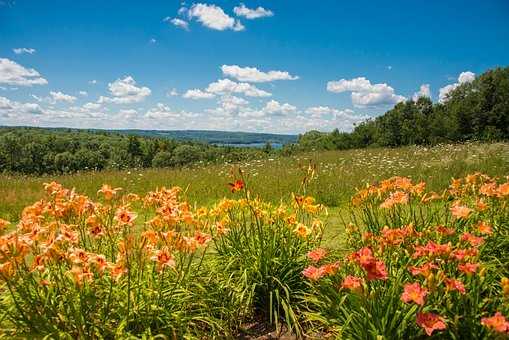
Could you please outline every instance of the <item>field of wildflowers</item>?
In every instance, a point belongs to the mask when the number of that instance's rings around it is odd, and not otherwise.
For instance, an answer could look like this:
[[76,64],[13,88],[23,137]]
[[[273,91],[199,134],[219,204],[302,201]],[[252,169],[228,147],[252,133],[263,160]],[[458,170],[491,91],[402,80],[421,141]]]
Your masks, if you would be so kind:
[[[400,339],[432,337],[450,339],[501,339],[509,337],[509,183],[507,176],[491,176],[478,172],[456,178],[440,186],[402,176],[394,176],[359,186],[337,216],[331,219],[323,200],[313,198],[320,175],[319,167],[312,165],[298,169],[300,179],[293,191],[269,201],[257,192],[255,176],[235,166],[229,174],[230,180],[220,183],[229,196],[203,205],[189,202],[188,189],[160,186],[144,194],[134,193],[127,189],[104,184],[86,195],[53,181],[43,184],[44,196],[24,208],[17,219],[0,219],[0,308],[1,336],[9,338],[130,338],[254,338],[268,333],[297,338]],[[342,240],[341,247],[336,247],[329,237],[331,228]]]

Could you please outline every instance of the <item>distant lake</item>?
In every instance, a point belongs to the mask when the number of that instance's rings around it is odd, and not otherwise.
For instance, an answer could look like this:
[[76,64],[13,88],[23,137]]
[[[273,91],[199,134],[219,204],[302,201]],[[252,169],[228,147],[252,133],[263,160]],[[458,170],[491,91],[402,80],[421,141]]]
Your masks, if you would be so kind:
[[[221,146],[241,147],[258,148],[262,148],[264,147],[266,143],[265,142],[261,143],[262,142],[258,143],[213,143],[214,145]],[[275,149],[279,149],[283,147],[283,143],[271,143],[271,146]]]

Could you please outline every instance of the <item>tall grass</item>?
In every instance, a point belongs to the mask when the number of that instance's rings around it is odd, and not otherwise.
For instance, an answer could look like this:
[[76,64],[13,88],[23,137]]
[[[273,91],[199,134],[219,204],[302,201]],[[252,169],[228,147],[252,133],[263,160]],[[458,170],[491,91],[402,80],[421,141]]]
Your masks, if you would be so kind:
[[[308,186],[308,194],[316,198],[318,202],[331,207],[343,207],[355,190],[365,184],[398,175],[427,181],[429,189],[435,190],[447,184],[452,177],[462,177],[471,172],[480,171],[492,176],[509,174],[509,144],[504,143],[488,144],[469,143],[467,144],[442,145],[429,148],[417,146],[392,149],[385,148],[305,153],[295,156],[251,161],[238,164],[244,170],[252,191],[257,193],[264,200],[276,203],[282,198],[288,199],[291,192],[298,191],[301,179],[300,166],[307,166],[309,162],[317,165],[317,179]],[[112,171],[81,173],[70,175],[42,177],[25,177],[0,175],[0,217],[12,220],[17,219],[23,207],[43,197],[42,183],[54,180],[93,198],[98,187],[105,183],[142,195],[157,187],[166,186],[180,186],[185,189],[188,200],[199,205],[208,205],[224,197],[231,197],[224,185],[229,176],[231,164],[221,165],[197,165],[189,168],[175,169],[147,169],[124,171]]]

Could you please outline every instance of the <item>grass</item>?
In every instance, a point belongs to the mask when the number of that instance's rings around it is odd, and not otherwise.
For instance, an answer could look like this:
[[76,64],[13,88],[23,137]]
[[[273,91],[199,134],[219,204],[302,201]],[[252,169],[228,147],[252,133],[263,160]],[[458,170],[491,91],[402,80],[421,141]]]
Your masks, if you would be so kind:
[[[237,164],[245,171],[250,188],[265,200],[275,202],[298,190],[305,169],[311,163],[317,166],[317,177],[308,188],[308,194],[315,197],[319,203],[324,204],[330,208],[332,223],[338,218],[340,212],[357,188],[395,175],[407,176],[415,180],[425,180],[431,189],[439,189],[448,183],[452,177],[460,177],[478,170],[491,176],[503,176],[509,174],[509,143],[484,144],[472,143],[428,147],[415,146],[391,149],[386,148],[339,151],[312,152],[290,157],[270,158]],[[107,183],[115,187],[122,187],[125,191],[143,194],[162,186],[170,187],[176,185],[186,189],[189,202],[199,205],[208,205],[217,200],[230,195],[226,183],[230,181],[231,164],[205,165],[199,164],[189,168],[173,169],[135,169],[128,171],[87,172],[68,175],[35,177],[0,175],[0,218],[16,221],[24,207],[43,197],[42,183],[55,180],[67,187],[74,187],[79,192],[95,198],[97,191],[102,184]]]

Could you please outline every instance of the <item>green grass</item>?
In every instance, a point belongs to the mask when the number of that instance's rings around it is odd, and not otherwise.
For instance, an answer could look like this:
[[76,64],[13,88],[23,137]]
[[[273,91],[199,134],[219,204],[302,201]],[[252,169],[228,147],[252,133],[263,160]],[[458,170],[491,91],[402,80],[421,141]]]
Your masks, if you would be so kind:
[[[431,189],[443,187],[454,177],[459,177],[477,171],[493,176],[504,176],[509,174],[509,143],[486,144],[469,143],[467,144],[441,145],[429,148],[416,146],[390,149],[386,148],[303,153],[296,156],[256,160],[239,164],[246,173],[251,190],[266,200],[275,202],[288,198],[290,193],[298,191],[303,175],[302,167],[306,167],[311,162],[317,165],[317,177],[308,188],[308,194],[316,197],[319,202],[331,207],[331,220],[334,221],[357,187],[396,175],[408,176],[415,180],[425,180]],[[43,194],[42,183],[55,180],[67,187],[74,187],[79,192],[95,197],[97,191],[104,182],[134,193],[143,194],[158,187],[178,185],[187,190],[187,197],[189,201],[198,205],[208,205],[220,198],[230,195],[227,187],[232,164],[215,165],[196,165],[190,168],[174,169],[144,169],[125,171],[115,171],[93,172],[56,176],[32,177],[0,175],[0,218],[15,221],[23,208],[41,198]]]

